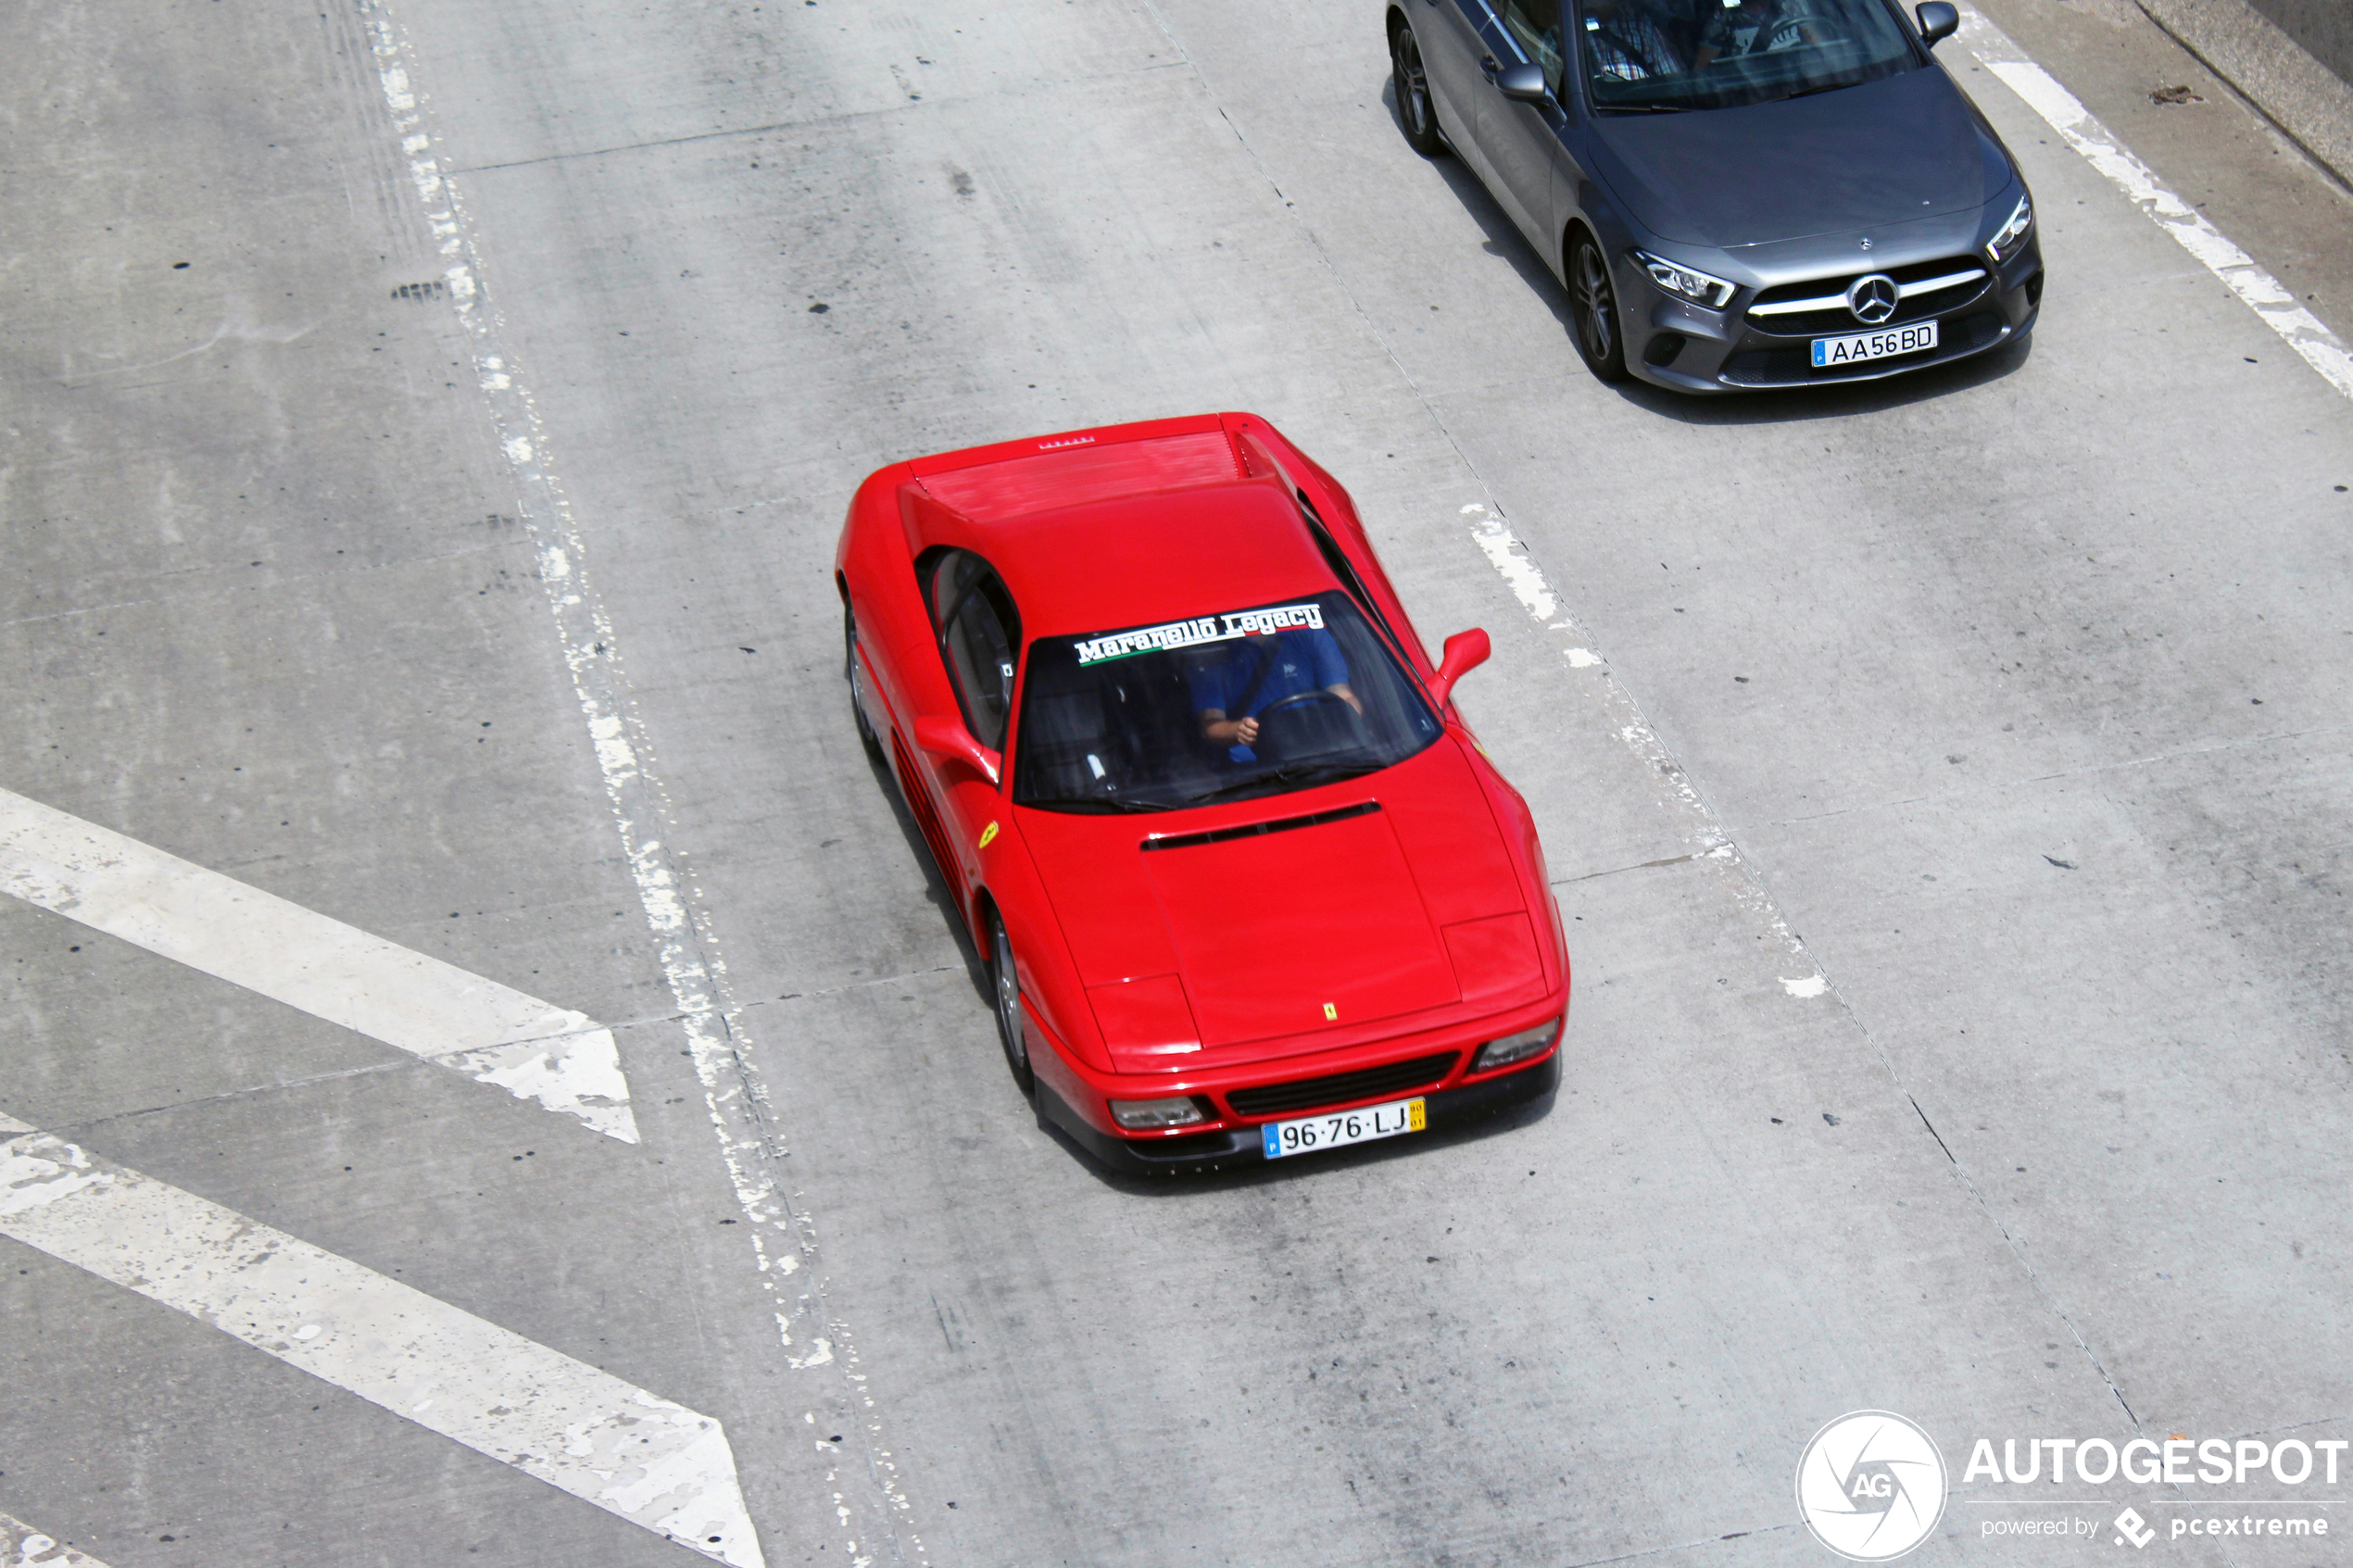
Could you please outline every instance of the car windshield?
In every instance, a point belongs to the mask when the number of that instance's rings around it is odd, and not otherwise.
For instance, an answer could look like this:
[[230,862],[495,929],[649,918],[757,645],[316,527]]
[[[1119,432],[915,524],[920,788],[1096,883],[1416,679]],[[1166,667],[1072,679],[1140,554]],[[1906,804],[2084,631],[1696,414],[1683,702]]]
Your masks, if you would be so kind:
[[1334,588],[1314,596],[1163,624],[1084,635],[1038,638],[1028,651],[1016,741],[1014,799],[1023,805],[1066,811],[1156,811],[1281,793],[1384,769],[1428,747],[1441,734],[1439,720],[1347,594]]
[[1884,0],[1575,0],[1582,63],[1593,105],[1603,112],[1663,112],[1726,107],[1765,102],[1851,85],[1914,68],[1918,62],[1908,31]]

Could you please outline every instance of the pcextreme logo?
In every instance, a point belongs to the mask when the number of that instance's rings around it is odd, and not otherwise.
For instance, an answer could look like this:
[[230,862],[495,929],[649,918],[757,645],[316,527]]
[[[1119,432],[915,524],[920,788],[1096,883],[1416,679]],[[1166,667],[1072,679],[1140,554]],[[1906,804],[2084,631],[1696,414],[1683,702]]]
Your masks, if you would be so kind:
[[1806,1447],[1796,1472],[1796,1497],[1801,1514],[1816,1538],[1838,1556],[1862,1562],[1884,1562],[1911,1551],[1933,1532],[1945,1506],[1947,1474],[1941,1450],[1922,1428],[1903,1416],[1880,1410],[1845,1414],[1824,1426]]

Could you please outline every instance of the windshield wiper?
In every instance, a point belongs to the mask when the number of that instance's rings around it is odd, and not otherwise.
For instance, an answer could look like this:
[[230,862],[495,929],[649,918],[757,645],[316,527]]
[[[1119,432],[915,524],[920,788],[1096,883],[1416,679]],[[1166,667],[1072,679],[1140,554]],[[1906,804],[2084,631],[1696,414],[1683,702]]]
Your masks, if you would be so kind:
[[1018,804],[1043,809],[1061,809],[1104,813],[1166,811],[1180,809],[1180,803],[1139,798],[1122,798],[1103,797],[1049,796],[1022,797]]
[[1277,769],[1191,796],[1188,803],[1197,805],[1232,797],[1241,792],[1269,784],[1296,785],[1337,781],[1378,771],[1390,764],[1380,762],[1361,761],[1350,763],[1330,763]]
[[1759,100],[1759,102],[1780,102],[1859,84],[1852,82],[1839,82],[1808,86],[1771,98]]
[[1691,106],[1668,104],[1658,102],[1644,103],[1605,104],[1599,106],[1605,113],[1658,113],[1691,112]]

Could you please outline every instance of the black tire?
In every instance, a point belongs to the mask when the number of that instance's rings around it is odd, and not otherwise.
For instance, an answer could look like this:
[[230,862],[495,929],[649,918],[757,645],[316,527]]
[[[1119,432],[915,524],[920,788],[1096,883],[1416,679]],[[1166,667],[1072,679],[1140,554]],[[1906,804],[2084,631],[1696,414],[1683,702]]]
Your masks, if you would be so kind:
[[1612,275],[1605,256],[1591,234],[1580,229],[1571,232],[1566,272],[1573,308],[1573,334],[1579,356],[1593,375],[1604,383],[1620,383],[1629,377]]
[[854,620],[849,609],[845,608],[846,677],[850,690],[850,705],[858,735],[869,755],[878,759],[882,756],[881,743],[869,720],[862,698],[865,680],[858,651],[858,633]]
[[1026,1097],[1034,1093],[1035,1082],[1023,1027],[1018,976],[1010,938],[1000,919],[992,909],[988,913],[987,930],[989,944],[988,969],[996,1020],[1004,1054],[1017,1086]]
[[1409,145],[1424,157],[1438,157],[1447,150],[1438,122],[1418,44],[1410,23],[1400,19],[1391,37],[1392,75],[1400,120]]

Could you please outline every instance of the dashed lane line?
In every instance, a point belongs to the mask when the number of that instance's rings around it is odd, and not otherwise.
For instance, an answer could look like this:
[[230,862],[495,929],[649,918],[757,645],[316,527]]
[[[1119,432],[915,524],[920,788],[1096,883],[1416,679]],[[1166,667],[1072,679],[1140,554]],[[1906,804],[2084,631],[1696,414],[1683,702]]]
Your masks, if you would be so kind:
[[885,1427],[882,1408],[848,1324],[831,1311],[815,1217],[779,1180],[787,1149],[717,934],[677,834],[643,711],[633,693],[614,623],[595,583],[585,538],[560,478],[552,432],[513,353],[463,194],[434,128],[432,104],[409,38],[386,0],[363,0],[383,94],[424,220],[440,249],[450,302],[472,346],[475,371],[537,560],[539,576],[666,983],[676,1004],[722,1162],[747,1225],[744,1229],[790,1369],[817,1374],[796,1387],[859,1436],[850,1446],[827,1445],[826,1482],[849,1568],[877,1562],[916,1566],[928,1561]]
[[2353,398],[2353,353],[2287,289],[2170,188],[2061,84],[1980,12],[1966,9],[1959,38],[1976,57],[2079,154],[2242,300],[2339,393]]
[[425,1295],[404,1284],[2,1115],[0,1122],[0,1234],[189,1316],[384,1409],[734,1568],[765,1568],[721,1423]]
[[11,792],[0,788],[0,891],[577,1120],[598,1133],[634,1145],[638,1135],[612,1033],[585,1015],[523,994]]
[[101,1562],[4,1512],[0,1512],[0,1568],[107,1568]]

